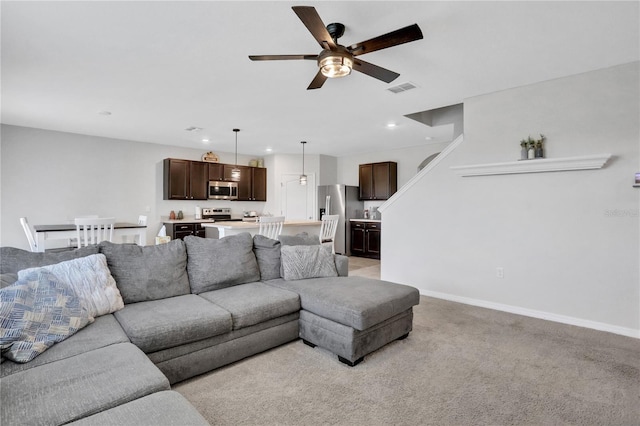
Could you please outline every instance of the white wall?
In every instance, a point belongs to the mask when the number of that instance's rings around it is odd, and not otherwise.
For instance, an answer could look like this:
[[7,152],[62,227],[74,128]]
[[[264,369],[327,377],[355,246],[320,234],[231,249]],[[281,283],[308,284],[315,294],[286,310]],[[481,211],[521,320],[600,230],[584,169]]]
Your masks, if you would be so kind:
[[[195,201],[163,200],[163,183],[162,160],[169,157],[197,160],[211,147],[200,150],[114,139],[6,125],[2,125],[0,146],[1,156],[1,176],[0,245],[28,249],[27,241],[19,222],[19,217],[26,216],[31,224],[58,223],[72,220],[75,216],[85,214],[96,214],[104,216],[115,216],[117,221],[137,221],[138,215],[143,214],[149,216],[148,241],[156,235],[161,225],[161,217],[168,217],[170,210],[183,210],[184,216],[194,216],[196,205],[211,207],[231,207],[234,214],[241,215],[243,210],[253,210],[262,211],[265,202]],[[214,150],[222,163],[234,163],[235,153],[222,153]],[[238,164],[247,164],[252,157],[239,155]]]
[[[640,260],[639,237],[640,189],[632,187],[634,173],[640,170],[639,85],[638,62],[630,64],[476,97],[465,101],[465,138],[461,145],[406,192],[385,206],[382,239],[382,278],[416,286],[422,293],[574,324],[640,337]],[[593,154],[611,153],[614,157],[603,169],[597,170],[475,177],[461,177],[450,171],[449,166],[508,161],[519,159],[519,142],[522,138],[543,132],[547,137],[547,157],[557,158]],[[497,278],[496,267],[504,267],[504,278]]]

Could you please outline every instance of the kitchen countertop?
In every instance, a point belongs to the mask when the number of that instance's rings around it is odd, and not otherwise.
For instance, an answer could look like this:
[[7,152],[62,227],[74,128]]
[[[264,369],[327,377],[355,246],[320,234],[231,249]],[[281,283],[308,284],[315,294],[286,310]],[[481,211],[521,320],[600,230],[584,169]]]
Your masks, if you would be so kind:
[[[163,223],[175,224],[186,223],[212,223],[216,220],[212,219],[200,219],[187,218],[183,219],[179,219],[181,220],[175,219],[171,220],[171,219],[162,220]],[[236,220],[241,221],[241,218],[233,218],[233,220]]]
[[350,221],[355,222],[366,222],[381,223],[381,220],[379,219],[350,219]]
[[[260,227],[258,222],[227,221],[222,221],[210,222],[210,221],[201,225],[204,227],[211,227],[227,229],[251,229]],[[284,227],[289,226],[317,226],[321,224],[321,221],[303,220],[299,220],[297,221],[285,221],[283,225]]]

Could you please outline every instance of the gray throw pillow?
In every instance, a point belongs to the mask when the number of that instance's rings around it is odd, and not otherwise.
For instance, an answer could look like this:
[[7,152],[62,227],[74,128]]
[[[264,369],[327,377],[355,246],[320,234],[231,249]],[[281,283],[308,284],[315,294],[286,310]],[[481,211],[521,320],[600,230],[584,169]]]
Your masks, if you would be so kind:
[[310,235],[305,232],[294,235],[279,235],[278,239],[284,247],[286,245],[292,246],[303,245],[319,245],[320,243],[318,235]]
[[91,245],[80,249],[58,252],[32,252],[12,247],[0,247],[0,274],[13,273],[17,273],[21,270],[29,268],[46,266],[58,263],[99,253],[99,249],[97,245]]
[[260,275],[257,261],[253,251],[253,239],[248,232],[217,239],[188,236],[184,238],[188,256],[187,269],[192,293],[197,294],[240,284],[259,281]]
[[283,271],[283,278],[286,280],[294,280],[311,278],[332,277],[338,276],[331,247],[322,245],[305,246],[300,245],[298,246],[282,246],[281,251]]
[[281,266],[281,243],[277,240],[271,239],[261,235],[255,235],[253,238],[254,253],[258,264],[261,280],[268,280],[280,278],[281,274],[280,270]]
[[100,243],[100,252],[106,256],[108,266],[121,294],[125,304],[146,301],[162,299],[190,293],[189,280],[186,269],[187,263],[186,249],[183,241],[178,239],[165,244],[143,247],[133,244],[117,244],[105,241]]

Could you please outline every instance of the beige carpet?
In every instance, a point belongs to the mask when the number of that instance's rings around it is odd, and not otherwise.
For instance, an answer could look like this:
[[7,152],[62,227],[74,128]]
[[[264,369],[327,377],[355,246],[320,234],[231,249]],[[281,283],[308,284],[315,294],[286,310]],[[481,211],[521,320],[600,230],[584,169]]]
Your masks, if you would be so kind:
[[368,356],[357,367],[347,367],[326,351],[296,341],[174,386],[182,394],[214,425],[521,425],[640,425],[640,340],[446,301],[422,297],[420,305],[414,308],[414,330],[407,339],[395,342]]

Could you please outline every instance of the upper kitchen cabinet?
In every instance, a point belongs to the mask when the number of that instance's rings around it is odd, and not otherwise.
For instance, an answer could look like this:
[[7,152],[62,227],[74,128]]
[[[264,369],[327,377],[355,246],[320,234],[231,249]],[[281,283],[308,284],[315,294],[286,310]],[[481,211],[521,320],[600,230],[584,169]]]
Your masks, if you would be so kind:
[[238,182],[238,201],[267,201],[267,183],[266,168],[262,168],[243,166],[237,166],[241,171],[241,176]]
[[359,169],[359,176],[360,200],[386,200],[392,196],[397,190],[397,162],[381,162],[379,163],[360,164]]
[[224,164],[216,163],[209,163],[208,166],[208,177],[210,181],[224,181]]
[[164,200],[174,199],[187,200],[203,200],[207,199],[207,185],[209,178],[209,172],[208,163],[170,158],[163,161],[164,183]]

